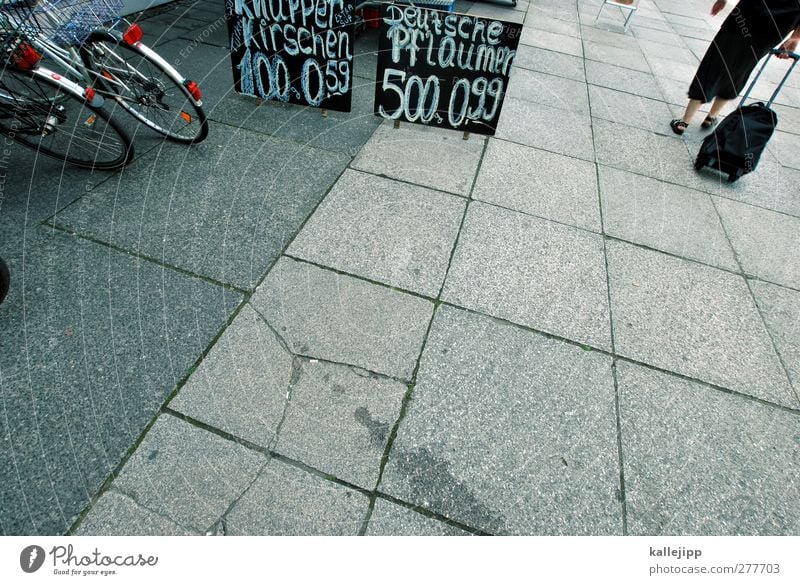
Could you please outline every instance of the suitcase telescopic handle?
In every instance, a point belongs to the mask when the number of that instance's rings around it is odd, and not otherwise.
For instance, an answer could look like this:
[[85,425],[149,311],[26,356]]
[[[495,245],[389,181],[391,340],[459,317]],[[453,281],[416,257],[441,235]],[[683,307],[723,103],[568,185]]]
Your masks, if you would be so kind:
[[780,49],[772,49],[745,93],[740,100],[739,107],[743,106],[764,70],[769,62],[772,55],[786,54],[792,59],[792,63],[781,81],[776,88],[766,106],[771,107],[781,90],[786,81],[789,77],[800,59],[800,54],[793,52]]

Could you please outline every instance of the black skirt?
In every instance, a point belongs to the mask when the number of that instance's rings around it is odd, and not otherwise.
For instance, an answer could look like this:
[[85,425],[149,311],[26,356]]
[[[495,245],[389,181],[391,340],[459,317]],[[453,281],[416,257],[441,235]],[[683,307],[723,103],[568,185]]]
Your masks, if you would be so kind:
[[735,99],[745,86],[750,75],[757,64],[771,49],[779,45],[800,23],[800,0],[741,0],[724,22],[708,49],[689,88],[688,97],[707,103],[717,96],[723,99]]

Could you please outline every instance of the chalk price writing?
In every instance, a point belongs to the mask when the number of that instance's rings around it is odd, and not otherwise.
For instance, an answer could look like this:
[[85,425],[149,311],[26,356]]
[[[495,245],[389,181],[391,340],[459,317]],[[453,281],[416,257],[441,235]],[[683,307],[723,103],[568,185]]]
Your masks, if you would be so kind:
[[342,0],[227,0],[235,87],[238,92],[264,99],[349,111],[351,100],[353,5]]
[[375,88],[375,113],[385,118],[491,135],[495,132],[519,38],[520,25],[494,20],[418,7],[392,4],[382,6],[377,82]]
[[[281,55],[273,55],[271,58],[257,51],[253,57],[245,50],[245,55],[236,67],[240,70],[242,93],[257,96],[263,99],[288,102],[292,95],[299,98],[300,92],[293,88],[288,66]],[[301,86],[303,99],[311,106],[319,106],[327,96],[347,93],[350,88],[350,62],[346,60],[339,61],[333,60],[326,62],[324,67],[314,58],[309,58],[303,64],[301,72]]]
[[[379,114],[389,119],[399,119],[402,115],[409,123],[418,121],[427,124],[433,121],[440,123],[444,120],[439,114],[440,85],[439,78],[433,74],[424,80],[418,75],[412,75],[406,79],[406,72],[388,67],[384,72],[382,87],[384,91],[394,92],[399,100],[399,105],[394,112],[387,112],[383,105],[379,105]],[[491,121],[494,117],[504,88],[504,80],[498,77],[489,81],[485,76],[472,79],[461,78],[455,80],[446,111],[448,121],[451,126],[457,127],[471,120]]]

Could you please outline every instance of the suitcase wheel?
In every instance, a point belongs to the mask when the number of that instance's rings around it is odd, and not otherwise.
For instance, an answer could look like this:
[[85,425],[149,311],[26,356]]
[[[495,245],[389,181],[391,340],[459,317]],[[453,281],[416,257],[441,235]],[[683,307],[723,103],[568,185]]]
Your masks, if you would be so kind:
[[694,166],[695,170],[701,170],[705,165],[706,167],[706,162],[704,158],[700,156],[698,156],[694,162]]
[[732,183],[733,182],[735,182],[743,175],[743,171],[741,169],[737,169],[737,170],[729,174],[728,181]]

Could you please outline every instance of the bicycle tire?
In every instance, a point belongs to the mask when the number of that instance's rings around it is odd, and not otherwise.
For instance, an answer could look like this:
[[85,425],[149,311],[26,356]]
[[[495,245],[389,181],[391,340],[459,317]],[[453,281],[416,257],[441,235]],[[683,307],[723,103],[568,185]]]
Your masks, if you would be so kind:
[[121,126],[100,106],[92,104],[76,89],[56,74],[48,71],[22,71],[7,67],[0,76],[0,133],[44,155],[82,168],[104,170],[112,170],[123,166],[132,160],[134,152],[131,140]]
[[[137,43],[130,45],[114,34],[104,31],[94,31],[80,47],[81,58],[89,71],[95,73],[91,85],[106,97],[116,100],[119,105],[140,122],[172,141],[189,144],[199,143],[208,136],[208,121],[202,106],[195,101],[180,75],[167,69]],[[119,85],[113,84],[114,79],[124,84],[130,90],[121,94]]]

